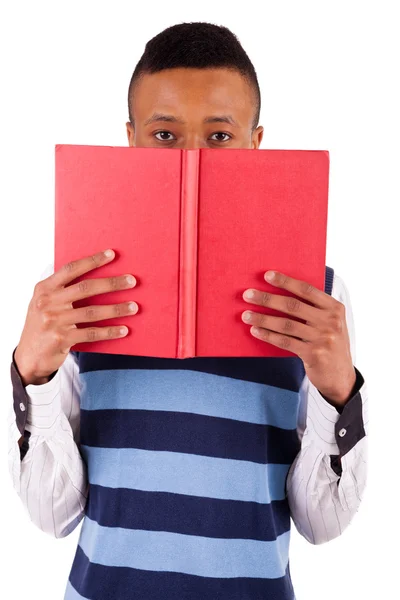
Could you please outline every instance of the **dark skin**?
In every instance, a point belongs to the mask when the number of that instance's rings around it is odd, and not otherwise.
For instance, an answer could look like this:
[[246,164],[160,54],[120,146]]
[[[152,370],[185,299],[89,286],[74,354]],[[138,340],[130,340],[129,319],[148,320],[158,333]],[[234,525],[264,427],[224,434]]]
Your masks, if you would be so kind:
[[172,69],[145,76],[138,82],[131,100],[131,109],[135,124],[126,123],[129,145],[137,147],[155,147],[189,149],[202,148],[259,148],[263,135],[263,128],[259,127],[252,132],[252,125],[254,118],[254,93],[245,79],[238,73],[223,69]]
[[[253,128],[255,103],[253,91],[246,79],[237,72],[225,69],[174,69],[143,76],[137,84],[132,101],[133,123],[126,123],[129,145],[133,147],[155,147],[188,149],[203,148],[231,148],[258,149],[263,136],[263,127]],[[14,356],[23,384],[45,384],[65,360],[72,346],[83,342],[117,338],[126,335],[128,331],[120,332],[119,326],[77,328],[77,323],[90,323],[112,318],[134,316],[139,309],[135,302],[74,309],[73,302],[96,295],[135,287],[136,280],[129,281],[126,276],[93,279],[73,284],[75,279],[113,260],[116,254],[112,251],[108,258],[102,252],[69,263],[36,285],[29,307],[23,331]],[[252,298],[247,298],[243,293],[243,299],[256,307],[270,307],[288,315],[284,318],[261,314],[256,311],[245,311],[242,316],[244,323],[250,325],[250,334],[271,344],[290,350],[302,359],[308,378],[329,403],[340,411],[349,399],[356,380],[356,375],[352,360],[344,305],[332,297],[308,283],[277,272],[272,284],[295,294],[297,299],[256,289]],[[302,319],[305,323],[290,319],[290,315]]]

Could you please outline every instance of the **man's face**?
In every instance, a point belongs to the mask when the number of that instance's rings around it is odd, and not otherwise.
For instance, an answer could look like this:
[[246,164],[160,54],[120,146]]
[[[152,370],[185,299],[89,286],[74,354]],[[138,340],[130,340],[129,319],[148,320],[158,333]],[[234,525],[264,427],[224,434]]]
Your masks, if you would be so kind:
[[129,146],[145,147],[191,149],[204,148],[241,148],[254,149],[260,146],[264,128],[258,127],[253,133],[252,128],[255,111],[255,94],[245,78],[237,72],[224,69],[193,69],[175,68],[152,74],[146,74],[138,82],[135,88],[132,103],[132,110],[134,125],[127,123]]

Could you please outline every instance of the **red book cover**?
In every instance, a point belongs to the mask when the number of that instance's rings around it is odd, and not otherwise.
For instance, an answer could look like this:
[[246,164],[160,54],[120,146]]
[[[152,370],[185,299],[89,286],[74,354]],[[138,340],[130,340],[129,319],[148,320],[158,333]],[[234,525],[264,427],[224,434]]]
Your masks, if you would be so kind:
[[285,313],[247,303],[241,298],[245,289],[254,288],[287,296],[294,295],[266,282],[263,276],[266,270],[277,270],[324,290],[328,201],[329,155],[328,151],[290,150],[205,149],[194,150],[58,145],[56,151],[55,233],[54,266],[56,271],[66,263],[108,248],[115,250],[116,257],[113,261],[74,280],[133,274],[137,280],[136,287],[90,297],[74,303],[74,307],[117,303],[133,300],[140,306],[137,315],[81,324],[77,327],[117,325],[128,325],[129,333],[123,338],[76,344],[71,350],[172,358],[185,358],[201,356],[228,357],[296,356],[291,352],[254,338],[241,318],[242,312],[247,309],[283,317]]

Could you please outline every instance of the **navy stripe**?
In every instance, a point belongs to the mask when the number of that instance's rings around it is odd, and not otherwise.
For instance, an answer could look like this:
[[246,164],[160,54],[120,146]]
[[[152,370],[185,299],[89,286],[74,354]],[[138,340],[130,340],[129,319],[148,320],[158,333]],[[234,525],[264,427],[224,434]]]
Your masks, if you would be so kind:
[[[78,544],[69,580],[71,584],[81,596],[90,600],[131,600],[135,598],[142,600],[206,600],[243,600],[247,598],[253,600],[294,600],[294,594],[290,576],[290,570],[288,564],[285,576],[275,579],[251,578],[238,577],[232,578],[222,578],[206,577],[170,572],[143,570],[125,567],[108,567],[90,562]],[[67,595],[65,600],[70,600]]]
[[81,410],[81,443],[89,446],[115,448],[139,448],[148,450],[167,451],[251,461],[259,463],[291,464],[300,448],[296,430],[285,430],[271,426],[238,421],[230,419],[178,412],[116,409],[112,410]]
[[86,516],[103,526],[171,532],[209,537],[253,539],[264,541],[272,541],[290,529],[290,514],[286,501],[277,501],[269,504],[208,498],[162,492],[152,492],[137,490],[107,488],[95,485],[90,485]]
[[334,278],[334,269],[326,265],[325,270],[325,279],[324,290],[326,294],[332,295],[333,282]]

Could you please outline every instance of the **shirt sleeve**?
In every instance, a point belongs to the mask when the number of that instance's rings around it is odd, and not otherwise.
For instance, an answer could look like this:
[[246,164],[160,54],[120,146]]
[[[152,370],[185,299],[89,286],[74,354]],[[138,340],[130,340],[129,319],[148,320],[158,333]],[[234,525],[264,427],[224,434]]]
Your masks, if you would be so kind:
[[[80,395],[81,387],[78,364],[74,354],[70,352],[62,365],[45,384],[24,386],[14,359],[15,348],[10,368],[13,398],[9,413],[9,469],[14,487],[31,521],[45,532],[55,537],[64,537],[72,531],[83,518],[88,492],[87,469],[79,450],[80,422]],[[20,448],[19,440],[22,436],[23,442]],[[44,273],[53,270],[51,265]]]
[[356,356],[354,322],[351,304],[348,291],[343,281],[338,275],[334,274],[332,296],[345,305],[352,359],[356,375],[356,381],[347,404],[339,410],[326,401],[306,375],[300,390],[300,407],[297,430],[301,445],[301,449],[290,468],[286,482],[287,494],[292,518],[299,533],[313,544],[321,544],[340,536],[352,520],[359,508],[366,485],[367,470],[368,400],[367,388],[363,375],[355,366]]

